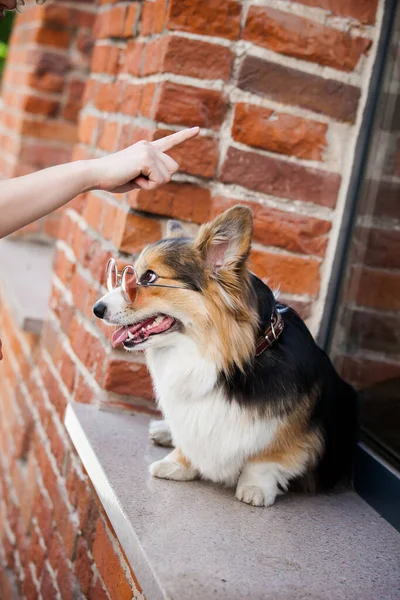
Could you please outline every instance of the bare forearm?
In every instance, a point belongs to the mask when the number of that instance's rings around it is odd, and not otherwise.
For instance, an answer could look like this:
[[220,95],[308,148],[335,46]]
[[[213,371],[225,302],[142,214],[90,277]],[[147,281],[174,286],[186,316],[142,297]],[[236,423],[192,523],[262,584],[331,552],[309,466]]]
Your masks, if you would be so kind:
[[81,193],[92,188],[94,184],[91,161],[78,161],[50,168],[32,174],[5,181],[0,181],[0,238],[5,236],[61,207]]
[[170,181],[172,175],[177,172],[179,165],[165,152],[199,134],[199,127],[179,131],[150,143],[142,141],[113,154],[95,159],[70,163],[40,171],[36,173],[13,179],[0,182],[0,238],[7,235],[64,205],[79,194],[90,189],[99,189],[116,193],[124,193],[136,188],[150,190]]

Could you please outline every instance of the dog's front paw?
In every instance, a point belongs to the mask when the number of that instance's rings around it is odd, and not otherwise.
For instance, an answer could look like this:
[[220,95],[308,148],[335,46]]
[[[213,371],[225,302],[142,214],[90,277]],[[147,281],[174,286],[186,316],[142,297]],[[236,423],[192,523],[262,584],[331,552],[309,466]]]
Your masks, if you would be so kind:
[[163,420],[151,420],[149,427],[149,437],[155,444],[166,447],[173,447],[173,442],[171,432],[169,427],[167,421]]
[[238,485],[236,492],[236,498],[241,501],[245,503],[250,504],[254,506],[270,506],[274,504],[277,493],[275,488],[270,490],[256,486],[247,485]]
[[150,474],[158,478],[180,481],[189,481],[195,479],[198,475],[197,470],[189,466],[188,467],[177,462],[171,460],[166,457],[166,458],[152,463],[149,468]]

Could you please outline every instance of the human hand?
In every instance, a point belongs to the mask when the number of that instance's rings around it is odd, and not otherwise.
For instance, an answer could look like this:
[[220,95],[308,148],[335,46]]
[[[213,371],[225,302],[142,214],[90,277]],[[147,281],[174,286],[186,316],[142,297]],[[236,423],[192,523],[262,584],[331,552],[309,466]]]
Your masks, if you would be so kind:
[[123,193],[139,188],[146,190],[151,190],[170,181],[173,174],[177,172],[179,166],[166,152],[176,146],[198,135],[199,131],[198,126],[190,129],[186,129],[152,142],[141,141],[121,151],[91,161],[93,184],[93,189],[100,189],[116,193]]

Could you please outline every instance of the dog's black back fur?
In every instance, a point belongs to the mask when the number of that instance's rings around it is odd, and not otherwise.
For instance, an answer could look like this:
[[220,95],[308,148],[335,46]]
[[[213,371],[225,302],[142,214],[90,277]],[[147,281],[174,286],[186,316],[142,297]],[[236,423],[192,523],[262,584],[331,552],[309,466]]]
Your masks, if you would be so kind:
[[[275,416],[286,416],[296,408],[296,404],[306,397],[316,396],[313,412],[310,416],[309,427],[318,429],[323,432],[325,447],[322,457],[313,474],[313,486],[320,490],[333,488],[339,481],[350,482],[357,431],[357,392],[339,376],[325,352],[318,347],[305,324],[295,311],[290,308],[281,313],[284,320],[284,331],[277,341],[269,348],[246,365],[244,371],[236,367],[230,376],[221,375],[221,383],[225,389],[228,400],[261,410],[269,408]],[[260,336],[267,328],[277,303],[270,288],[254,275],[251,275],[251,287],[254,293],[252,302],[257,306],[260,319]],[[310,477],[303,479],[307,488],[306,480]]]

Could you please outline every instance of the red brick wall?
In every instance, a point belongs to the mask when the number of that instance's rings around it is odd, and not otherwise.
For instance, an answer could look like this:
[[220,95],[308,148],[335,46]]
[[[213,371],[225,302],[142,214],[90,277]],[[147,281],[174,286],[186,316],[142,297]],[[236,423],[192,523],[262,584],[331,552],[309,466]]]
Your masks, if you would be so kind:
[[[49,313],[41,339],[32,340],[17,331],[8,308],[2,308],[0,327],[5,356],[0,394],[3,486],[0,538],[3,544],[1,586],[14,584],[34,588],[57,586],[64,598],[78,582],[86,598],[127,598],[136,584],[125,565],[110,528],[95,499],[78,458],[74,454],[62,424],[67,400],[105,405],[116,410],[155,412],[150,383],[143,359],[110,348],[108,330],[102,329],[91,313],[93,303],[103,292],[105,262],[113,254],[123,263],[146,243],[160,239],[169,216],[182,220],[190,231],[237,201],[251,206],[256,220],[252,264],[257,273],[282,290],[282,296],[306,316],[315,316],[327,280],[346,188],[379,25],[375,23],[376,2],[343,1],[246,3],[233,0],[168,0],[121,2],[100,0],[94,29],[95,45],[80,118],[74,158],[95,157],[144,138],[150,140],[184,126],[201,125],[201,135],[172,153],[182,166],[174,182],[156,191],[114,195],[98,192],[81,195],[66,208],[58,234]],[[24,164],[13,149],[0,154],[5,164]],[[10,122],[6,138],[20,142],[26,139]],[[12,49],[6,83],[19,60]],[[24,73],[30,63],[22,51],[20,64]],[[68,2],[65,6],[77,6],[86,13],[86,4]],[[46,10],[63,7],[59,2],[46,4]],[[30,501],[36,494],[47,502]]]
[[[201,136],[173,154],[181,163],[181,173],[174,184],[151,193],[139,191],[121,197],[96,194],[85,200],[90,227],[108,238],[112,214],[118,223],[111,241],[115,249],[128,253],[137,251],[144,242],[158,238],[160,217],[173,216],[197,225],[236,202],[248,203],[255,215],[255,241],[252,266],[274,286],[280,286],[283,299],[291,302],[306,316],[310,316],[316,332],[349,176],[345,169],[351,164],[360,116],[359,111],[366,91],[373,47],[375,9],[372,3],[332,2],[330,8],[338,17],[295,3],[284,12],[268,1],[265,6],[228,0],[131,3],[127,6],[104,2],[96,30],[97,39],[80,124],[78,158],[113,151],[141,138],[153,139],[176,128],[198,124],[202,127]],[[124,217],[130,209],[154,215],[156,221],[147,217],[146,238],[139,234],[143,227],[132,217]],[[126,21],[134,22],[135,36],[127,39]]]
[[0,328],[5,354],[1,367],[0,388],[0,599],[5,600],[24,598],[31,600],[41,597],[48,600],[59,597],[71,599],[86,598],[93,600],[122,600],[140,596],[140,587],[126,562],[119,544],[63,426],[63,419],[68,393],[68,380],[64,383],[60,380],[55,366],[59,358],[59,349],[52,347],[50,353],[37,336],[20,332],[3,295],[0,301]]
[[[10,42],[10,51],[1,87],[2,102],[0,114],[0,178],[18,176],[50,166],[69,161],[77,138],[77,121],[82,102],[82,97],[90,65],[90,56],[93,44],[91,33],[95,17],[94,0],[85,0],[81,2],[48,2],[40,7],[30,0],[16,20]],[[56,213],[28,227],[20,233],[26,237],[56,238],[61,214]]]

